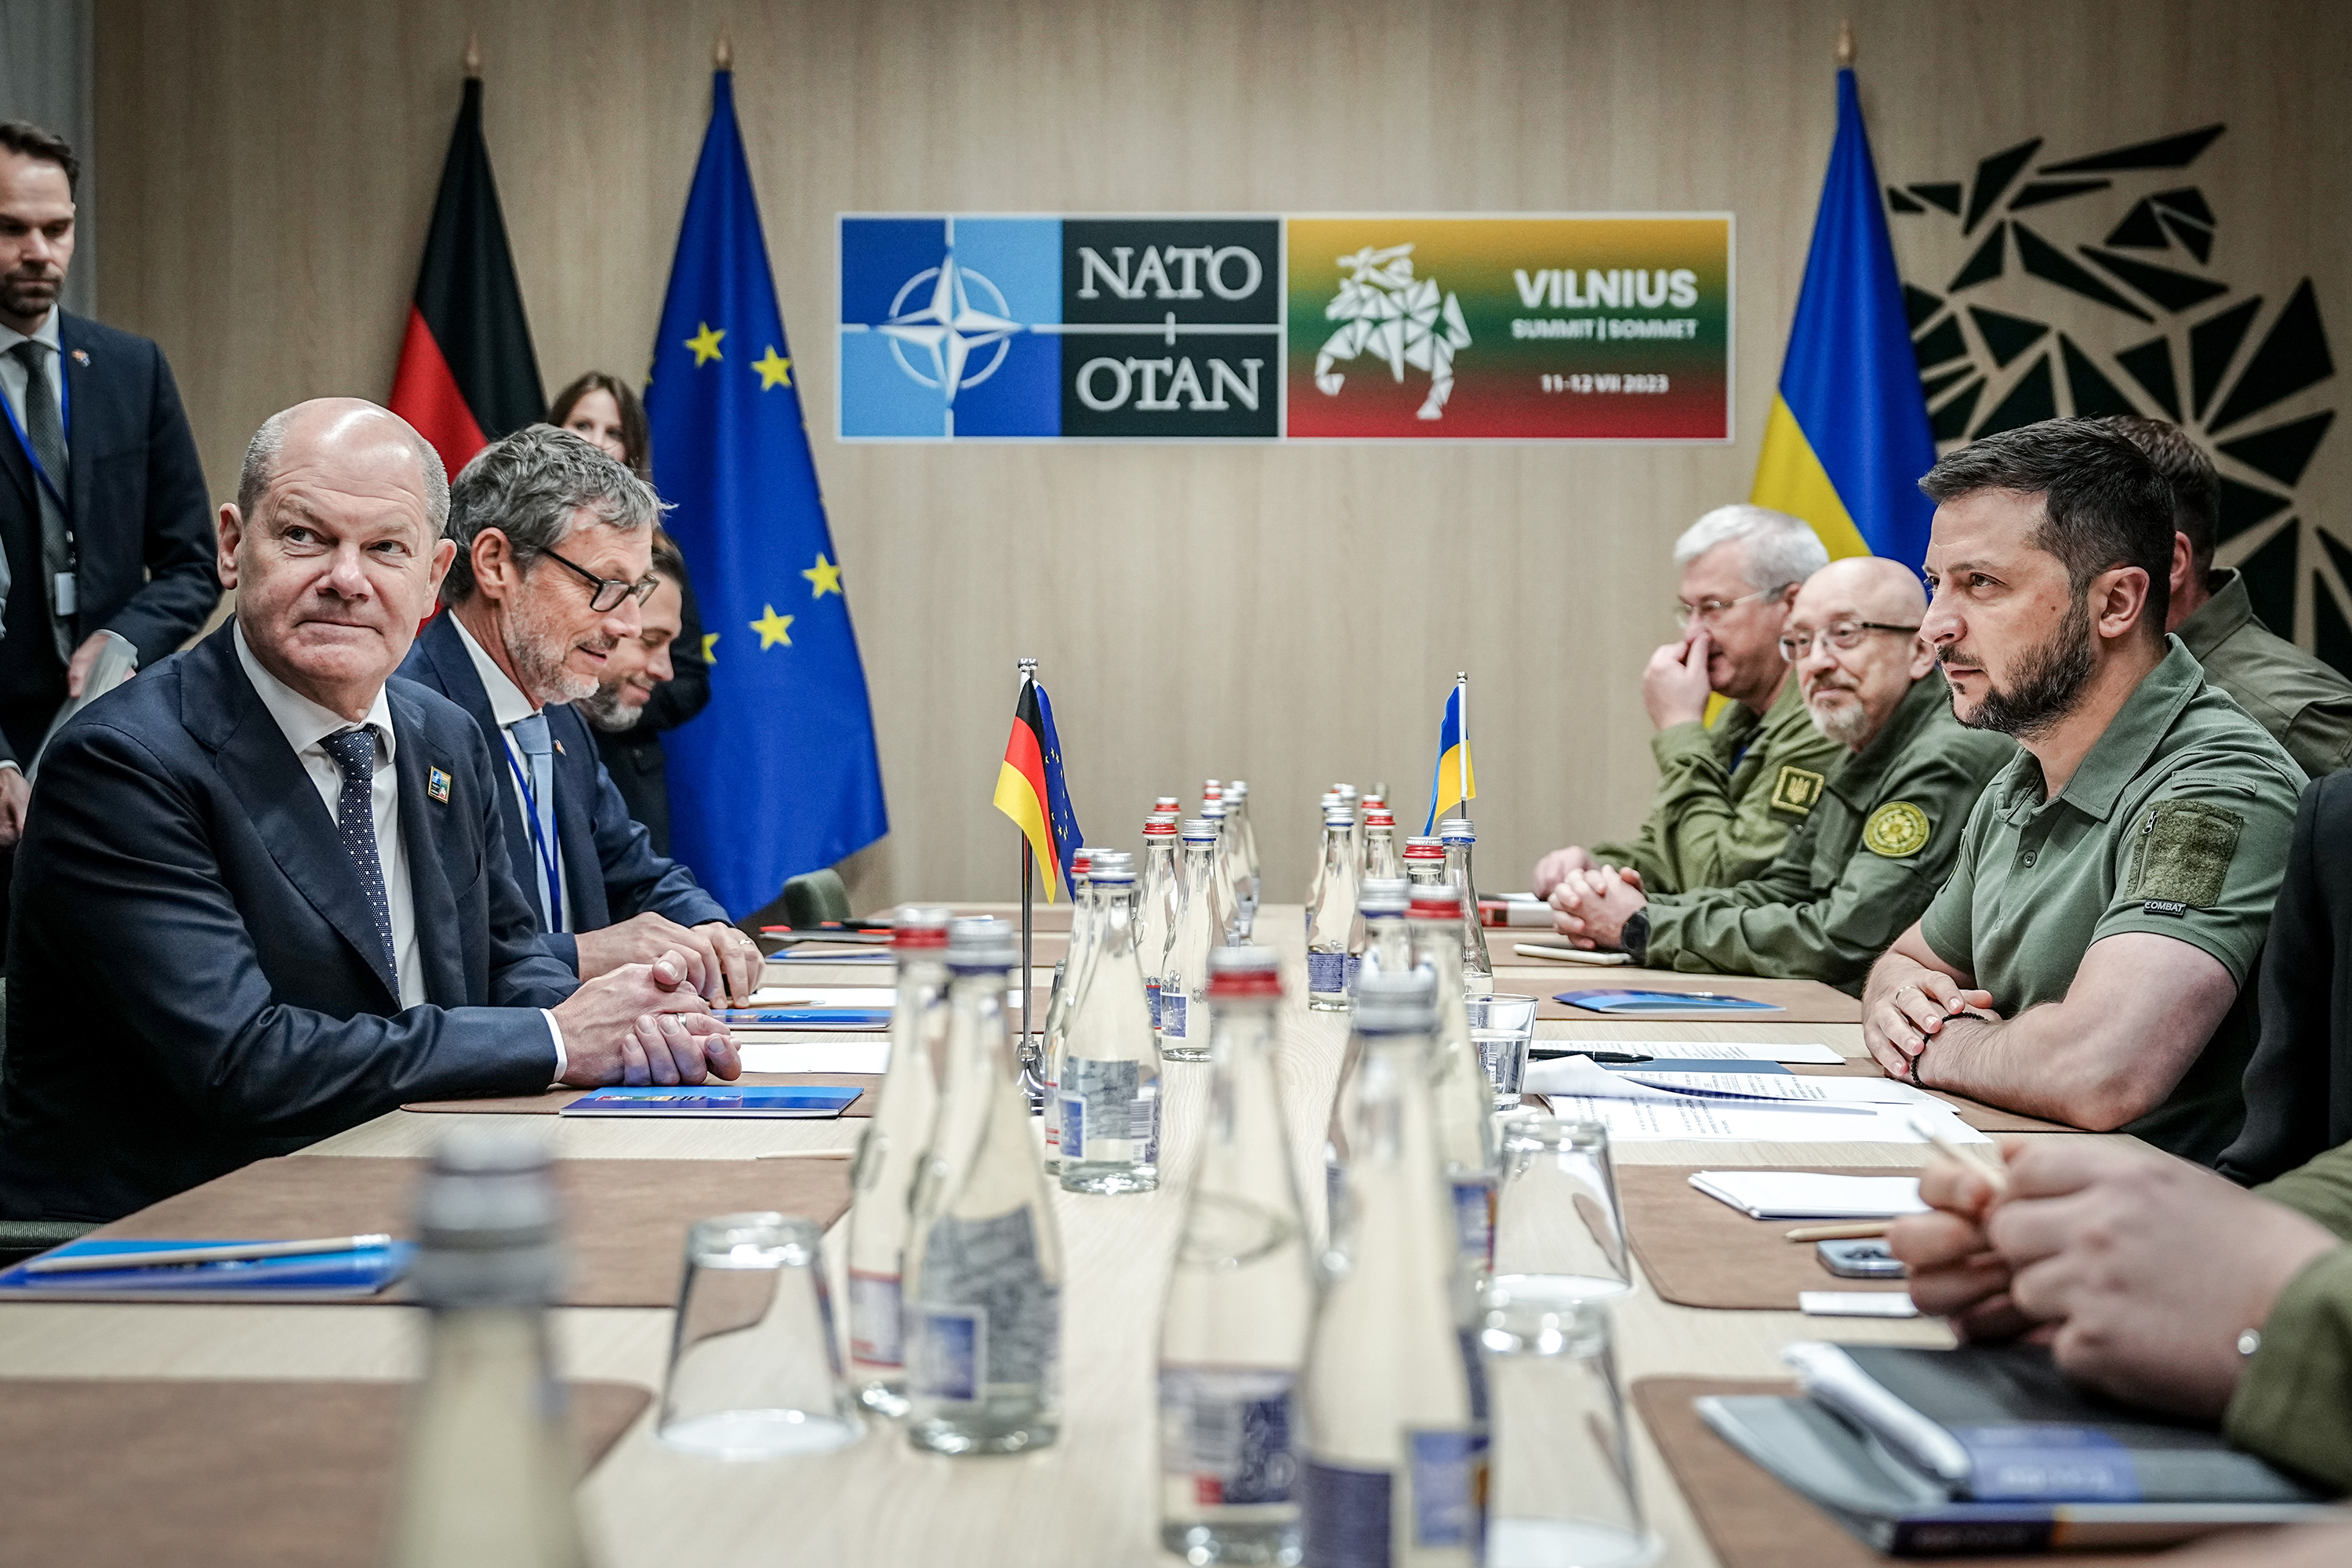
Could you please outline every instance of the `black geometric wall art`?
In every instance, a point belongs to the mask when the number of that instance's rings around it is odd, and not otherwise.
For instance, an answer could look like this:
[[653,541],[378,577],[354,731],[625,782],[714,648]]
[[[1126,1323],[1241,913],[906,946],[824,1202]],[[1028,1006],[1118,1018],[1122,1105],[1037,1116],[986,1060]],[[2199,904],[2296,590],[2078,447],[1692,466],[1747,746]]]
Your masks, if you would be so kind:
[[2089,299],[2147,321],[2155,318],[2119,294],[2020,222],[2013,222],[2021,267],[2028,272]]
[[1961,381],[1976,374],[1973,365],[1962,364],[1960,367],[1923,379],[1922,390],[1925,399],[1931,404],[1941,393],[1957,384]]
[[2071,181],[2037,181],[2023,186],[2011,201],[2009,210],[2013,212],[2109,188],[2113,182],[2105,180],[2074,180]]
[[2145,198],[2133,206],[2123,220],[2105,237],[2105,243],[2111,247],[2155,249],[2169,249],[2171,242],[2157,215],[2152,200]]
[[1921,368],[1926,370],[1965,354],[1969,352],[1956,315],[1948,318],[1915,342],[1915,354]]
[[[2323,576],[2315,576],[2313,584],[2314,651],[2324,660],[2341,669],[2352,664],[2352,626],[2348,626]],[[2320,540],[2339,582],[2352,587],[2352,552],[2324,529],[2315,528],[2314,532]]]
[[2189,333],[2192,408],[2198,417],[2202,418],[2231,363],[2262,304],[2262,296],[2255,296],[2192,327]]
[[1970,434],[1974,439],[2001,431],[2053,418],[2058,416],[2048,354],[2042,354],[2009,393]]
[[1948,291],[1955,291],[2000,277],[2004,269],[2006,225],[1996,225],[1983,243],[1956,274],[1948,286]]
[[2228,284],[2086,247],[2079,247],[2084,255],[2168,311],[2177,314],[2228,291]]
[[1960,213],[1963,187],[1958,182],[1915,184],[1906,187],[1908,194],[1955,216]]
[[2239,563],[2254,612],[2273,630],[2294,626],[2296,578],[2300,556],[2300,527],[2291,519],[2270,540]]
[[[2300,420],[2220,444],[2217,450],[2289,488],[2295,486],[2335,417],[2334,410],[2326,410]],[[2347,585],[2352,585],[2352,575],[2346,576]]]
[[2040,147],[2042,140],[2036,138],[1980,160],[1971,186],[1967,215],[1962,225],[1962,233],[1971,233]]
[[1927,211],[1925,206],[1895,186],[1887,186],[1886,191],[1886,200],[1891,209],[1898,213],[1913,214]]
[[2291,507],[2291,500],[2224,476],[2220,479],[2217,526],[2217,541],[2227,542],[2247,532]]
[[1933,317],[1943,302],[1940,297],[1906,283],[1902,288],[1908,327],[1914,332]]
[[2209,421],[2209,429],[2219,432],[2267,407],[2332,375],[2334,369],[2310,279],[2305,278],[2287,302],[2222,405]]
[[2043,164],[2038,171],[2041,174],[2081,174],[2186,167],[2225,131],[2225,124],[2214,125],[2065,162]]
[[2116,353],[2116,361],[2152,398],[2168,419],[2178,423],[2182,416],[2168,339],[2159,338]]
[[2148,199],[2158,207],[2170,214],[2186,218],[2208,229],[2216,226],[2218,219],[2200,189],[2192,186],[2178,188],[2156,193]]
[[1940,407],[1931,411],[1930,421],[1932,437],[1938,443],[1958,440],[1967,434],[1969,420],[1972,416],[1985,386],[1982,378],[1972,382]]
[[2140,412],[2123,391],[2097,367],[2088,355],[2068,336],[2061,332],[2059,341],[2074,416],[2077,417],[2104,417],[2113,416],[2134,416]]
[[2048,324],[1971,305],[1968,312],[1998,366],[2004,369],[2049,333]]

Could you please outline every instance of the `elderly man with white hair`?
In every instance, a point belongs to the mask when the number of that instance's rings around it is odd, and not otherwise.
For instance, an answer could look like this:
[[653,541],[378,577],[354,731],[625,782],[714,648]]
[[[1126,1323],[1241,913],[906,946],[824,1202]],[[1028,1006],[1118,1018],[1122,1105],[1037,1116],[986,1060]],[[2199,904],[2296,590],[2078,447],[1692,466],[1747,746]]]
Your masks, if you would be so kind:
[[[1756,506],[1733,504],[1709,511],[1683,533],[1673,552],[1681,574],[1676,613],[1683,635],[1654,651],[1642,679],[1643,702],[1657,731],[1652,747],[1662,775],[1649,816],[1633,839],[1553,850],[1534,868],[1532,891],[1546,898],[1570,875],[1612,865],[1652,894],[1736,884],[1762,871],[1807,817],[1846,748],[1814,727],[1780,643],[1797,589],[1829,560],[1811,525],[1792,516]],[[1710,692],[1727,700],[1715,724],[1705,722]]]

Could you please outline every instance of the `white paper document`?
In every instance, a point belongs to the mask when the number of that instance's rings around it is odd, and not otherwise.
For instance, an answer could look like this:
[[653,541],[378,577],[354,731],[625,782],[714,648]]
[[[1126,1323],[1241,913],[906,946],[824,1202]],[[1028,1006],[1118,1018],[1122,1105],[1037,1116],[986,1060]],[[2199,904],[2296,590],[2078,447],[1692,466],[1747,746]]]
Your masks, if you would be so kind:
[[1590,1045],[1596,1048],[1646,1054],[1656,1058],[1721,1060],[1748,1059],[1799,1065],[1835,1066],[1846,1060],[1832,1047],[1813,1042],[1774,1044],[1749,1042],[1621,1040],[1602,1041],[1570,1041],[1539,1037],[1534,1042],[1536,1048],[1558,1048],[1567,1044]]
[[1872,1105],[1828,1110],[1819,1106],[1780,1106],[1764,1102],[1684,1098],[1641,1100],[1547,1094],[1556,1116],[1600,1122],[1615,1141],[1706,1140],[1800,1142],[1927,1143],[1912,1124],[1915,1117],[1927,1117],[1951,1142],[1987,1144],[1992,1141],[1937,1102],[1938,1114],[1916,1106]]
[[1646,1072],[1639,1066],[1610,1068],[1580,1056],[1532,1063],[1527,1070],[1526,1087],[1537,1093],[1757,1103],[1769,1102],[1769,1109],[1804,1107],[1857,1114],[1873,1105],[1948,1109],[1916,1087],[1888,1079],[1717,1070]]
[[1809,1315],[1908,1319],[1921,1315],[1907,1292],[1865,1292],[1803,1291],[1800,1293],[1801,1310]]
[[887,1070],[890,1048],[887,1035],[846,1038],[778,1038],[774,1037],[739,1037],[737,1043],[744,1071],[763,1073],[843,1072],[879,1075]]
[[1871,1220],[1927,1212],[1916,1177],[1869,1177],[1797,1171],[1698,1171],[1688,1177],[1691,1186],[1759,1220]]
[[896,1005],[895,987],[850,987],[782,984],[761,986],[753,994],[750,1004],[754,1006],[805,1006],[890,1008]]

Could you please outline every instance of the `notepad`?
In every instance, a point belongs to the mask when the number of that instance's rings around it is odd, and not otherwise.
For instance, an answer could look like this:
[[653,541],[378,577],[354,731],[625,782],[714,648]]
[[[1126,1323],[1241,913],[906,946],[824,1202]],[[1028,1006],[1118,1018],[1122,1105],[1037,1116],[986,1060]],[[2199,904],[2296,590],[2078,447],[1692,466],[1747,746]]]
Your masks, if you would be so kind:
[[855,1087],[716,1086],[677,1087],[646,1086],[607,1089],[583,1096],[561,1108],[561,1116],[704,1118],[835,1119],[863,1092]]
[[1756,1016],[1782,1013],[1785,1009],[1776,1005],[1715,993],[1633,990],[1583,990],[1556,994],[1555,1000],[1590,1011],[1618,1016],[1640,1016],[1653,1014],[1701,1012]]
[[1759,1220],[1853,1220],[1883,1219],[1927,1212],[1927,1205],[1919,1199],[1916,1177],[1867,1177],[1795,1171],[1698,1171],[1688,1178],[1691,1186]]
[[[22,1264],[0,1272],[0,1300],[117,1300],[266,1302],[362,1298],[379,1293],[404,1275],[416,1251],[413,1243],[394,1242],[388,1246],[326,1253],[185,1265],[33,1275]],[[72,1242],[42,1256],[51,1258],[149,1253],[234,1245],[255,1238],[152,1239],[84,1239]]]
[[887,1071],[892,1045],[887,1033],[835,1037],[782,1034],[739,1037],[738,1051],[743,1070],[748,1073],[840,1073],[881,1074]]

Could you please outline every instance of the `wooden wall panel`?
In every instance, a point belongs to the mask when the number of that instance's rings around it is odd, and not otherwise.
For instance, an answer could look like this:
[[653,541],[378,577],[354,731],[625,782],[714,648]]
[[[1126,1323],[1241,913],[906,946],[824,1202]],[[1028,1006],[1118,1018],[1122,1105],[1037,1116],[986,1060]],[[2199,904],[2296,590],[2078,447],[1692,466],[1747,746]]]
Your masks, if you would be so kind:
[[[105,187],[104,314],[163,342],[183,381],[216,493],[227,494],[243,438],[268,412],[307,395],[385,393],[456,97],[466,28],[481,29],[488,135],[542,369],[551,389],[589,366],[642,373],[707,104],[710,40],[733,28],[739,104],[877,710],[895,835],[853,869],[865,895],[1003,896],[1015,863],[1009,828],[987,805],[1020,653],[1039,656],[1058,707],[1076,800],[1096,837],[1130,842],[1149,797],[1238,772],[1252,779],[1274,896],[1297,897],[1312,855],[1314,796],[1329,779],[1385,780],[1406,810],[1423,801],[1439,704],[1454,668],[1472,670],[1486,881],[1511,886],[1543,848],[1630,827],[1653,783],[1636,676],[1667,626],[1670,539],[1701,510],[1746,494],[1798,284],[1834,115],[1829,45],[1842,13],[1854,17],[1874,144],[1888,179],[1964,178],[1980,155],[2035,134],[2084,152],[2219,120],[2231,128],[2195,173],[2225,206],[2221,240],[2238,281],[2273,295],[2313,274],[2326,310],[2352,309],[2352,222],[2341,199],[2352,29],[2339,5],[2174,0],[1982,0],[1964,5],[1782,0],[1483,0],[1478,4],[998,0],[454,4],[451,0],[99,0],[97,151]],[[832,441],[834,213],[885,209],[1062,211],[1733,209],[1737,214],[1737,443],[1723,447],[847,447]],[[2336,433],[2299,491],[2313,516],[2352,496],[2346,432]],[[1944,267],[1926,229],[1896,226],[1906,265]]]

